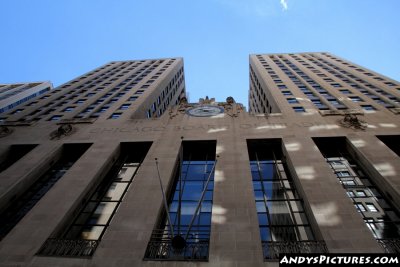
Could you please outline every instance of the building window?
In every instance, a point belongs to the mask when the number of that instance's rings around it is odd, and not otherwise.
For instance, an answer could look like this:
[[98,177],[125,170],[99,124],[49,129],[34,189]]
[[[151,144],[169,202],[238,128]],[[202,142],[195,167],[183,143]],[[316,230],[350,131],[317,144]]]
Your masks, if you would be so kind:
[[111,119],[117,119],[123,114],[121,113],[114,113],[108,118]]
[[367,111],[372,111],[377,110],[371,105],[361,105],[362,108]]
[[305,112],[305,109],[302,107],[293,107],[293,110],[296,112],[300,112],[298,113]]
[[137,100],[138,97],[137,96],[133,96],[129,98],[128,101],[133,101]]
[[351,96],[348,98],[354,102],[363,102],[363,101],[360,97],[356,96]]
[[[313,138],[315,143],[325,158],[327,162],[337,177],[349,197],[353,202],[357,210],[364,220],[365,224],[369,228],[373,235],[387,252],[396,253],[400,252],[398,246],[396,247],[400,240],[400,214],[394,203],[391,203],[389,199],[385,197],[373,179],[366,174],[362,165],[356,159],[353,155],[357,154],[356,152],[344,137],[335,137],[331,138]],[[339,161],[343,164],[340,165],[331,163]],[[344,173],[346,175],[338,175]]]
[[81,156],[90,146],[90,144],[68,144],[63,146],[62,154],[59,160],[44,174],[32,185],[30,186],[28,190],[21,195],[21,197],[13,201],[11,205],[0,215],[0,240],[4,238],[13,228],[36,204],[68,170]]
[[56,115],[52,116],[49,120],[50,121],[58,121],[63,117],[60,115]]
[[299,103],[297,99],[295,98],[289,98],[287,99],[288,103],[292,104],[297,103]]
[[250,160],[250,165],[252,176],[253,186],[264,257],[266,259],[277,259],[280,253],[309,253],[326,252],[326,248],[324,242],[316,241],[314,234],[304,209],[303,200],[299,195],[296,189],[284,160],[281,141],[276,139],[270,140],[247,140],[248,151]]
[[39,255],[54,256],[70,256],[75,257],[92,256],[118,208],[130,186],[151,144],[152,143],[125,143],[121,144],[121,153],[116,162],[108,173],[98,186],[92,195],[88,198],[89,200],[82,205],[77,216],[70,221],[60,232],[55,234],[45,242],[38,252]]
[[127,110],[129,108],[130,104],[124,104],[122,105],[121,105],[119,109],[122,110]]
[[208,260],[209,243],[211,226],[211,218],[213,194],[214,183],[213,182],[216,159],[215,155],[216,147],[216,141],[185,141],[182,145],[176,171],[174,182],[168,197],[168,213],[164,208],[158,223],[151,236],[144,258],[146,260],[173,260],[204,261]]
[[282,91],[282,94],[285,96],[290,96],[293,94],[289,91]]
[[74,109],[74,107],[68,107],[64,109],[63,112],[72,112]]

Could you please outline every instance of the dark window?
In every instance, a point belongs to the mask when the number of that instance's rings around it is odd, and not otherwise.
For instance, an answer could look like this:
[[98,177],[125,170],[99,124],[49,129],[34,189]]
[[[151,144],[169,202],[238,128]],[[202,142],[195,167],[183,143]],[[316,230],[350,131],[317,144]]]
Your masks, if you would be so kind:
[[92,256],[106,230],[110,223],[130,185],[134,178],[141,163],[146,155],[151,143],[148,142],[144,143],[125,143],[121,144],[121,153],[116,162],[108,173],[85,203],[81,207],[76,217],[71,221],[60,231],[46,241],[38,252],[39,255],[54,256],[73,256],[77,257],[88,256]]
[[340,90],[341,93],[347,95],[352,93],[348,90],[346,89],[345,89],[344,90]]
[[89,147],[91,144],[68,144],[63,147],[61,158],[25,192],[21,193],[19,198],[12,202],[12,204],[0,215],[0,240],[6,236],[9,232],[36,204],[69,169]]
[[286,96],[292,95],[293,94],[289,91],[282,91],[282,94]]
[[124,104],[122,105],[121,105],[119,109],[122,110],[127,110],[129,108],[130,104]]
[[113,119],[117,119],[123,114],[121,113],[114,113],[108,118]]
[[60,115],[56,115],[52,116],[49,120],[50,121],[56,121],[60,120],[62,116]]
[[351,96],[348,98],[354,102],[363,102],[363,101],[360,97],[356,96]]
[[271,140],[248,140],[247,143],[250,162],[255,200],[264,257],[266,259],[277,259],[279,253],[309,253],[326,252],[326,248],[324,242],[315,240],[315,236],[311,227],[305,211],[302,198],[298,193],[293,182],[285,162],[285,158],[282,153],[282,145],[280,140],[273,139]]
[[298,113],[305,112],[305,109],[302,107],[293,107],[293,110],[296,112],[300,112]]
[[294,104],[292,103],[299,103],[297,99],[295,98],[289,98],[287,99],[288,103]]
[[361,105],[361,106],[364,110],[371,111],[377,110],[371,105]]
[[[183,142],[176,168],[176,172],[174,182],[168,197],[168,213],[164,209],[157,225],[153,232],[146,251],[145,260],[173,260],[206,261],[208,258],[209,242],[210,237],[212,204],[214,183],[213,184],[214,170],[216,162],[215,155],[216,141],[187,141]],[[168,214],[170,219],[171,224],[169,223]]]
[[65,112],[72,112],[74,109],[74,107],[68,107],[63,110]]

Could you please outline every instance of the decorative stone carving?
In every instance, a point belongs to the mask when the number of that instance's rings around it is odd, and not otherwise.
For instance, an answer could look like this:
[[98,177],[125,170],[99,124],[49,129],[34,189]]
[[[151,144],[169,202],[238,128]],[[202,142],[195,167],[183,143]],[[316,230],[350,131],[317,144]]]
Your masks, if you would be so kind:
[[360,120],[356,115],[352,114],[345,114],[343,119],[339,120],[339,123],[342,127],[356,129],[360,130],[364,130],[367,128],[368,124],[364,121]]
[[5,137],[9,135],[14,131],[6,126],[0,126],[0,138]]
[[58,139],[62,138],[63,136],[67,136],[71,135],[76,131],[74,127],[70,124],[61,124],[58,129],[50,133],[50,138],[51,140]]

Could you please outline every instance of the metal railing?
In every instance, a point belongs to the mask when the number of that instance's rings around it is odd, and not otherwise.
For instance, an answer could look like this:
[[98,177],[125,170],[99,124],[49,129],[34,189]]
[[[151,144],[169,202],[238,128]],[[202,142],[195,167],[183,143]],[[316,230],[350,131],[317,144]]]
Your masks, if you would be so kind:
[[262,242],[263,249],[264,259],[279,259],[279,254],[300,253],[327,253],[328,251],[326,245],[324,241],[266,241]]
[[42,246],[36,255],[49,256],[62,256],[69,257],[67,256],[76,257],[89,257],[93,255],[98,245],[99,241],[97,240],[76,240],[68,239],[49,238]]
[[400,253],[400,239],[377,239],[378,242],[386,252],[387,253]]
[[[181,249],[177,249],[172,246],[172,241],[169,234],[168,230],[164,229],[154,229],[151,238],[148,244],[144,258],[144,260],[185,261],[207,261],[209,252],[209,231],[191,231],[190,234],[186,240],[185,246]],[[180,234],[185,233],[186,229],[182,229]],[[175,230],[175,235],[179,234]]]

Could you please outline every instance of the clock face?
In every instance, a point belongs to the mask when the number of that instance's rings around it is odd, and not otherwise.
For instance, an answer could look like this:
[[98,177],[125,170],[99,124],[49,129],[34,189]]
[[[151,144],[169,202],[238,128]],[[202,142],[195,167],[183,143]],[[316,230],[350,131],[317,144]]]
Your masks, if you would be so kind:
[[194,116],[197,117],[208,117],[217,115],[223,113],[223,111],[224,111],[222,107],[214,106],[199,106],[201,107],[196,107],[192,108],[187,111],[188,115]]

